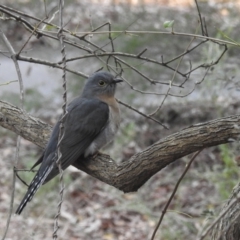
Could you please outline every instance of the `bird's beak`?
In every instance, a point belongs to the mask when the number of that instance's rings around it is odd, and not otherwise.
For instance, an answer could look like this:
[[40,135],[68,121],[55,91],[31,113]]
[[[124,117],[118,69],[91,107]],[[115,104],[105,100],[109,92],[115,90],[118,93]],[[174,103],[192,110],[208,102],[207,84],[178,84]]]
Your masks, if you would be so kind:
[[116,78],[115,80],[114,78],[114,82],[115,84],[118,83],[123,82],[123,80],[121,79]]

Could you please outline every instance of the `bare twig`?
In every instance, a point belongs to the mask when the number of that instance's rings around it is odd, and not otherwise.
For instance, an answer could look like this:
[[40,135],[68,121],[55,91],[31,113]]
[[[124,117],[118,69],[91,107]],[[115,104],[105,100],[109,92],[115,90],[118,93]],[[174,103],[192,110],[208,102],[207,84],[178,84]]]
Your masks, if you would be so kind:
[[[23,56],[19,55],[21,56],[18,56],[18,60],[34,63],[48,66],[55,68],[57,68],[63,70],[63,66],[60,66],[59,64],[36,58],[31,57],[27,57]],[[79,71],[75,71],[66,67],[65,70],[66,71],[70,72],[83,77],[85,78],[89,76]]]
[[122,105],[132,110],[145,117],[157,123],[162,126],[166,129],[168,129],[168,127],[159,121],[152,117],[145,114],[131,106],[123,102],[118,99],[116,100]]
[[[108,23],[109,29],[109,36],[108,37],[110,41],[111,45],[112,52],[115,52],[113,41],[113,39],[111,35],[111,23],[110,22]],[[118,63],[121,69],[121,66],[118,62],[116,58],[114,58],[116,70],[118,65]],[[108,67],[111,56],[108,56],[108,58],[106,62],[107,63],[107,67]]]
[[[224,47],[224,49],[223,50],[217,58],[216,60],[209,63],[204,63],[199,65],[187,72],[184,74],[186,75],[190,74],[200,68],[209,68],[215,65],[217,65],[228,49],[226,44],[222,44],[220,45]],[[220,44],[218,43],[216,42],[216,44]]]
[[200,23],[202,35],[205,36],[206,35],[204,31],[204,27],[202,18],[200,10],[198,4],[197,0],[195,0],[195,4],[197,9],[198,14]]
[[[163,66],[174,72],[177,70],[172,67],[167,64],[169,63],[160,62],[157,60],[145,57],[139,56],[135,54],[132,54],[120,52],[107,52],[105,51],[101,53],[96,53],[96,52],[88,54],[89,55],[78,56],[80,57],[75,57],[67,59],[67,62],[72,61],[83,59],[91,57],[98,57],[109,56],[111,55],[115,57],[119,60],[120,59],[116,57],[119,56],[120,56],[132,58],[141,60],[155,64],[162,66]],[[180,73],[182,72],[177,71],[177,73],[184,77],[186,77],[186,74]],[[94,47],[98,47],[98,46],[86,40],[87,42],[88,43],[94,46]],[[185,56],[188,52],[189,53],[189,51],[185,53]],[[58,62],[59,64],[62,62]]]
[[151,238],[151,240],[154,240],[155,236],[157,231],[160,226],[165,214],[166,213],[169,206],[179,186],[182,180],[186,174],[190,167],[192,163],[197,156],[202,150],[198,150],[200,151],[196,152],[189,162],[186,166],[184,172],[183,172],[175,186],[175,187],[169,199],[162,212],[162,214],[159,220]]
[[[16,70],[18,78],[20,93],[20,105],[23,110],[24,108],[24,87],[21,73],[19,65],[16,57],[16,53],[10,42],[8,40],[4,33],[0,29],[0,34],[3,41],[11,54],[11,57],[14,63]],[[15,168],[13,165],[13,170],[12,189],[11,200],[10,202],[9,213],[6,225],[5,231],[3,235],[2,240],[4,240],[6,237],[11,219],[13,209],[13,205],[15,192],[15,185],[16,177]],[[17,140],[16,150],[14,159],[15,165],[17,165],[19,158],[19,152],[21,141],[21,137],[22,136],[18,135]]]
[[14,80],[4,83],[0,84],[0,86],[8,85],[15,82],[18,82],[18,80]]
[[[3,6],[4,5],[0,5],[0,11],[12,17],[9,19],[15,20],[22,23],[26,30],[32,33],[32,32],[35,33],[36,33],[37,38],[41,37],[42,36],[41,33],[36,32],[38,31],[34,31],[34,27],[26,20],[18,16],[17,16],[10,11],[8,11],[2,8]],[[3,20],[5,20],[4,18]]]
[[[121,30],[119,31],[112,31],[112,33],[116,33],[135,34],[147,34],[166,35],[172,35],[184,37],[190,37],[190,38],[194,37],[197,39],[202,39],[209,40],[217,42],[224,44],[226,44],[238,47],[239,45],[238,43],[221,39],[211,37],[195,34],[179,32],[172,32],[154,31],[139,31],[125,30]],[[93,33],[94,34],[109,34],[109,31],[101,31]],[[78,32],[74,34],[91,34],[91,32]]]
[[36,29],[38,29],[38,28],[46,18],[44,19],[37,24],[37,25],[32,31],[30,35],[27,40],[26,42],[25,40],[25,42],[17,54],[18,55],[20,55],[23,50],[26,46],[34,34],[36,34]]
[[201,41],[201,42],[197,44],[193,47],[190,49],[186,50],[181,54],[168,61],[165,61],[164,64],[168,64],[175,61],[181,57],[187,54],[188,53],[192,52],[193,51],[201,45],[207,42],[209,40],[205,40]]
[[[175,70],[172,78],[170,82],[169,83],[169,87],[166,94],[163,99],[161,103],[153,112],[148,115],[149,117],[153,116],[160,110],[169,94],[170,94],[170,89],[171,91],[172,84],[176,76],[176,74],[178,71],[180,65],[183,59],[184,55],[179,59],[177,66]],[[196,38],[192,38],[187,47],[185,51],[186,52],[190,47],[192,43],[195,39]],[[187,75],[187,79],[188,79],[190,75]]]
[[[3,5],[0,5],[0,13],[1,11],[11,16],[13,20],[15,20],[23,24],[26,29],[31,32],[33,31],[37,33],[37,38],[44,36],[58,41],[57,32],[51,32],[51,34],[47,34],[46,32],[48,31],[43,31],[42,29],[36,28],[29,23],[29,22],[24,19],[23,19],[17,15],[14,14],[10,12],[8,12],[2,9]],[[73,42],[70,40],[66,38],[65,37],[64,42],[70,45],[80,49],[89,53],[92,53],[93,51],[85,46],[78,44],[80,43]],[[67,32],[68,33],[72,36],[75,36],[69,31],[63,30],[63,32]],[[40,22],[45,23],[47,24],[47,22],[40,19],[37,20]],[[50,23],[49,24],[51,26],[57,27],[55,28],[58,29],[60,28],[55,26]],[[3,20],[5,20],[4,18]],[[57,36],[54,36],[55,35]]]
[[16,176],[25,186],[29,187],[29,185],[19,176],[18,172],[19,170],[14,167],[15,172]]
[[64,90],[63,97],[63,101],[62,110],[63,112],[62,117],[60,120],[60,127],[58,142],[57,146],[58,148],[58,158],[56,162],[59,170],[60,178],[59,176],[60,185],[60,189],[59,193],[60,199],[57,209],[57,213],[55,217],[55,222],[54,226],[53,239],[56,240],[58,237],[57,233],[59,228],[58,220],[61,212],[61,208],[63,200],[64,185],[63,176],[63,171],[61,163],[61,157],[62,157],[60,144],[64,136],[64,122],[67,112],[67,97],[66,76],[66,53],[65,48],[63,30],[62,32],[63,24],[63,18],[64,0],[59,0],[59,26],[61,27],[58,34],[59,40],[61,46],[61,50],[63,66],[63,73],[62,77],[63,83],[63,92]]

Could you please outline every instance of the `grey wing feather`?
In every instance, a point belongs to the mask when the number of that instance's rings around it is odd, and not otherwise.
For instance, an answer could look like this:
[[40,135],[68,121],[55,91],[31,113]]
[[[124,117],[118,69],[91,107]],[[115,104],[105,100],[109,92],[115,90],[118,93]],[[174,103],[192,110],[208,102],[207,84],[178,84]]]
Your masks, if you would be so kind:
[[[68,113],[64,123],[64,135],[60,147],[62,156],[61,161],[61,165],[63,170],[65,169],[80,157],[86,149],[104,128],[107,125],[109,117],[109,109],[107,104],[96,99],[90,99],[78,98],[69,104],[68,109]],[[44,152],[43,158],[41,156],[35,165],[42,163],[37,173],[31,183],[26,194],[25,195],[16,211],[16,214],[20,214],[26,205],[32,198],[41,185],[49,181],[59,173],[58,168],[55,163],[57,159],[57,147],[60,123],[58,122],[54,127],[51,136]]]
[[[109,117],[109,109],[107,104],[99,100],[95,99],[88,99],[78,98],[69,105],[68,112],[64,125],[64,135],[60,147],[61,152],[62,156],[61,161],[61,165],[63,170],[65,169],[75,161],[82,155],[83,155],[86,149],[98,135],[105,127],[107,125]],[[46,179],[44,183],[48,182],[51,179],[58,174],[58,168],[55,164],[55,166]],[[52,146],[50,143],[49,148],[55,148],[55,152],[57,147],[58,146]],[[46,154],[50,151],[46,148]],[[59,125],[57,128],[59,132]],[[57,142],[57,140],[54,141]]]

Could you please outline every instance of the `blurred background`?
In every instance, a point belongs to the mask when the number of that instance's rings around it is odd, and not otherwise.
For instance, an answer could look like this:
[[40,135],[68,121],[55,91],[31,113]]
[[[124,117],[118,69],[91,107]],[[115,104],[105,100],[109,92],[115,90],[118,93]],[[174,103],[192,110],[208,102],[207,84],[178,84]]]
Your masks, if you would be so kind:
[[[65,186],[64,199],[60,221],[59,239],[79,239],[128,240],[149,239],[164,207],[175,185],[191,156],[186,156],[155,175],[136,193],[125,194],[71,167],[64,174]],[[239,100],[240,54],[239,47],[229,45],[228,50],[218,64],[211,67],[205,77],[206,69],[200,68],[193,72],[184,89],[173,88],[173,93],[187,97],[168,97],[155,117],[170,128],[167,130],[152,121],[148,120],[127,108],[121,105],[122,117],[121,128],[114,142],[104,151],[117,161],[126,161],[134,154],[144,149],[160,139],[193,124],[239,113]],[[198,156],[180,187],[157,235],[156,239],[195,239],[200,230],[215,217],[239,180],[239,170],[234,161],[238,154],[239,146],[234,143],[206,149]],[[165,31],[164,22],[174,20],[174,31],[184,33],[201,33],[198,27],[198,13],[193,0],[80,1],[65,1],[64,18],[65,27],[73,32],[89,31],[109,21],[113,31]],[[62,96],[61,77],[63,71],[47,66],[19,61],[25,89],[25,110],[33,116],[53,125],[61,112]],[[40,190],[21,216],[13,215],[6,239],[51,239],[54,219],[59,199],[59,180],[56,178]],[[177,36],[160,34],[133,34],[113,33],[115,51],[136,54],[147,48],[147,58],[168,60],[182,54],[191,39]],[[200,11],[206,22],[209,36],[225,40],[239,42],[240,18],[240,1],[214,0],[198,0]],[[17,137],[15,133],[0,127],[0,182],[1,186],[0,199],[0,234],[3,235],[9,210],[12,187],[12,169],[14,162]],[[19,87],[15,68],[4,44],[0,41],[0,100],[9,102],[20,107]],[[165,96],[153,94],[144,94],[133,90],[129,84],[123,83],[118,87],[117,98],[147,114],[155,110],[163,100]],[[21,55],[56,62],[61,60],[59,42],[43,37],[39,39],[32,37]],[[194,66],[215,61],[222,54],[223,46],[208,42],[186,56],[180,67],[182,72],[189,71],[189,62]],[[16,50],[20,50],[29,37],[29,33],[19,22],[4,19],[4,15],[0,20],[2,30]],[[126,59],[129,63],[156,81],[169,82],[174,72],[166,68],[148,63],[143,64],[133,59]],[[3,0],[2,4],[41,19],[45,13],[43,1],[29,1]],[[43,151],[27,140],[21,139],[20,157],[17,167],[29,169],[35,162]],[[141,91],[166,93],[168,85],[150,85],[129,68],[124,68],[124,76],[130,84]],[[104,63],[94,58],[88,58],[68,63],[70,68],[88,75],[103,67],[106,71]],[[75,74],[67,73],[69,101],[80,94],[85,78]],[[26,187],[17,180],[14,202],[14,210],[26,191]],[[94,35],[86,38],[102,46],[109,43],[107,35]],[[67,46],[67,57],[85,55],[84,51]],[[44,1],[48,12],[54,13],[58,5],[58,1]],[[21,176],[28,184],[32,179],[33,173],[23,172]],[[176,83],[182,82],[181,76],[176,76]],[[108,27],[103,27],[101,31],[108,31]],[[58,17],[52,21],[58,24]],[[111,50],[108,44],[105,49]],[[195,85],[204,79],[203,83]],[[176,61],[172,66],[176,68]]]

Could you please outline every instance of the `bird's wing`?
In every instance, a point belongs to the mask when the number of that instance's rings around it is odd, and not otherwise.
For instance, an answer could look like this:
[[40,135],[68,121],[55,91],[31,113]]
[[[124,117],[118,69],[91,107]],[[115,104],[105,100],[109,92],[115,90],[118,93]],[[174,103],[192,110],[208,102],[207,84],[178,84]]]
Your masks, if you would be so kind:
[[[69,104],[68,111],[64,124],[64,135],[60,147],[62,156],[61,159],[61,164],[63,171],[85,152],[86,149],[104,128],[107,125],[109,116],[109,109],[107,104],[96,99],[88,99],[78,98]],[[57,148],[59,129],[60,123],[58,121],[53,130],[52,134],[45,150],[43,158],[40,158],[38,162],[43,161],[37,173],[31,183],[26,194],[25,195],[16,211],[16,214],[20,214],[26,205],[32,198],[41,185],[49,181],[59,173],[58,168],[54,162],[56,159]]]
[[[99,134],[106,126],[108,122],[109,116],[109,109],[107,104],[97,99],[92,99],[78,98],[69,104],[68,111],[66,118],[64,122],[64,132],[63,138],[60,145],[60,150],[62,155],[61,160],[61,166],[63,170],[65,169],[80,157]],[[46,150],[44,158],[48,156],[53,151],[54,147],[56,152],[57,144],[58,140],[54,139],[54,145],[50,140]],[[44,183],[48,182],[51,179],[58,174],[58,167],[55,165],[51,172],[49,174]],[[59,131],[59,125],[57,128],[57,134],[53,134],[53,138],[55,138]],[[48,148],[52,149],[50,152]]]
[[[58,121],[53,128],[50,138],[45,149],[44,150],[43,154],[41,156],[37,161],[31,168],[31,170],[35,168],[35,167],[43,162],[47,163],[47,159],[46,156],[48,157],[51,153],[55,152],[57,147],[59,132],[59,128],[60,122]],[[61,115],[59,119],[60,121],[61,117]]]
[[[65,124],[63,141],[61,143],[62,163],[63,167],[66,166],[66,167],[70,165],[69,161],[73,162],[74,161],[85,152],[86,149],[101,132],[106,126],[108,122],[109,118],[109,109],[107,104],[99,100],[95,99],[81,99],[80,101],[78,100],[73,104],[73,108],[69,112]],[[71,161],[71,157],[72,158],[76,159]]]
[[[88,147],[84,147],[85,144],[91,145],[87,142],[92,142],[95,137],[99,134],[106,124],[108,120],[109,109],[106,104],[98,100],[93,100],[81,99],[79,105],[79,98],[69,104],[68,109],[68,115],[65,122],[64,132],[64,137],[61,145],[62,145],[63,152],[69,155],[74,153],[71,148],[77,144],[84,140],[84,144],[80,144],[85,149]],[[54,127],[49,141],[45,149],[43,154],[32,167],[31,169],[35,168],[38,165],[43,162],[44,158],[46,162],[46,157],[50,155],[52,152],[56,151],[58,139],[60,122],[58,121]],[[88,139],[85,137],[88,136]]]

